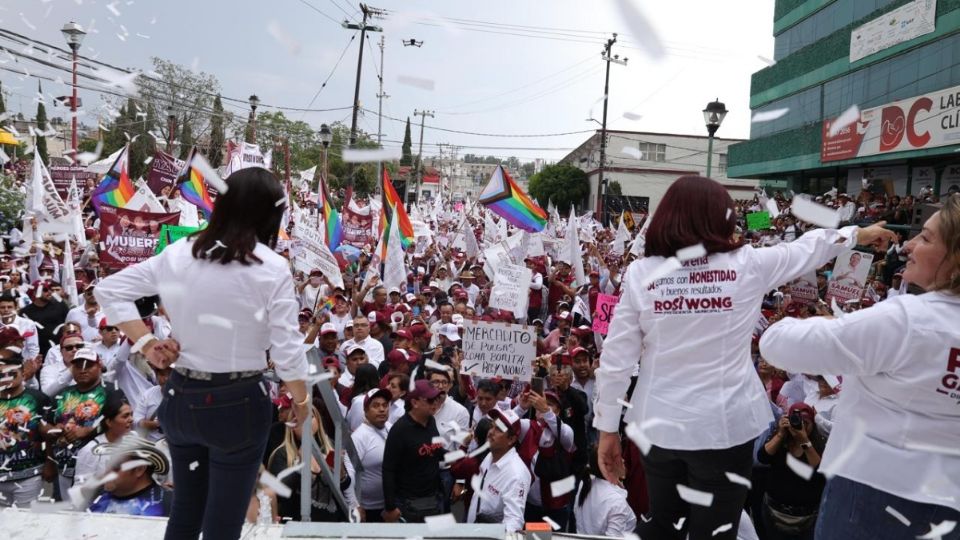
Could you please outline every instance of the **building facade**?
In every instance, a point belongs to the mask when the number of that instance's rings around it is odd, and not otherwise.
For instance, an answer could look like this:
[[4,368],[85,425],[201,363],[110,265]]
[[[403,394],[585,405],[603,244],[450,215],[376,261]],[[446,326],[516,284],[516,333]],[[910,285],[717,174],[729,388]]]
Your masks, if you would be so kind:
[[[752,75],[750,102],[754,117],[749,141],[729,147],[729,175],[733,178],[749,177],[761,179],[762,184],[809,193],[827,192],[833,188],[855,195],[865,188],[890,194],[919,194],[922,190],[942,194],[960,185],[960,154],[956,153],[960,139],[960,0],[776,0],[774,20],[775,64]],[[760,113],[766,121],[756,121]]]
[[[678,178],[685,175],[706,175],[708,146],[708,137],[702,136],[611,130],[607,130],[606,163],[604,169],[604,180],[609,183],[618,182],[623,196],[622,209],[643,213],[654,210],[671,184]],[[590,185],[590,195],[584,206],[587,210],[598,211],[598,194],[600,142],[600,134],[598,130],[586,141],[562,159],[560,163],[572,165],[586,171]],[[714,138],[711,176],[725,186],[735,199],[752,198],[757,186],[757,181],[741,179],[734,180],[727,178],[727,147],[742,140]],[[608,211],[619,212],[621,207],[613,207],[614,201],[610,201]]]

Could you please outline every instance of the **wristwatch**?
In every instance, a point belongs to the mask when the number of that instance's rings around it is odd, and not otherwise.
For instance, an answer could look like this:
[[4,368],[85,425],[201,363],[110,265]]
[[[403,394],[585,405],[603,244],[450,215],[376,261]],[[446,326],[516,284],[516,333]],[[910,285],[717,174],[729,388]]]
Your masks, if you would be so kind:
[[805,450],[811,448],[812,448],[812,443],[808,442],[806,442],[800,444],[800,447]]

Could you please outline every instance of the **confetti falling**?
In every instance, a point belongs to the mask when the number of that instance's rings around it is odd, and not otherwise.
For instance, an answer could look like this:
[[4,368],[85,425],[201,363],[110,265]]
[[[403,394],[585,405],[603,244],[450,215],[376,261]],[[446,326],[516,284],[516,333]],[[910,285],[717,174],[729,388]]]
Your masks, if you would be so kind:
[[786,464],[793,472],[805,480],[810,480],[814,472],[813,467],[801,461],[788,452],[786,455]]
[[727,478],[730,482],[742,485],[749,489],[753,486],[750,480],[744,477],[734,473],[726,472],[725,474]]
[[558,497],[571,492],[575,489],[575,477],[571,475],[560,480],[551,482],[550,487],[552,496]]
[[628,120],[637,121],[641,120],[644,117],[641,115],[629,112],[625,112],[622,116]]
[[910,527],[911,523],[910,520],[906,518],[903,514],[898,511],[890,506],[886,506],[885,511],[891,515],[906,526]]
[[433,91],[435,87],[435,82],[430,79],[401,75],[397,76],[397,82],[401,84],[418,88],[429,91]]
[[931,524],[932,530],[925,535],[917,537],[920,540],[940,540],[945,536],[951,533],[956,527],[957,521],[946,520],[936,525]]
[[630,422],[625,429],[626,436],[639,448],[643,455],[647,455],[652,447],[652,443],[635,422]]
[[733,527],[732,523],[727,523],[718,527],[712,532],[712,536],[717,536],[717,535],[727,531],[731,530]]
[[450,464],[466,457],[466,453],[462,450],[454,450],[445,454],[443,463]]
[[828,137],[835,137],[840,131],[854,123],[859,121],[861,117],[860,111],[857,105],[853,105],[845,111],[831,123],[828,132]]
[[834,229],[838,227],[840,223],[840,217],[839,210],[835,210],[811,201],[805,197],[795,196],[791,205],[791,213],[799,220],[816,225],[821,227]]
[[617,6],[621,14],[631,31],[633,38],[637,40],[643,49],[652,58],[656,60],[661,60],[666,56],[666,52],[658,37],[655,29],[640,9],[637,1],[633,0],[617,0]]
[[194,471],[199,467],[199,463],[198,461],[194,461],[189,464],[189,469],[190,471]]
[[681,484],[676,484],[679,497],[690,504],[708,507],[712,505],[714,495],[711,493],[700,491]]
[[760,123],[772,121],[781,118],[789,112],[789,108],[782,108],[768,111],[758,112],[753,115],[751,119],[751,123]]
[[263,471],[260,476],[259,479],[260,484],[273,491],[278,497],[287,498],[292,494],[292,489],[279,480],[279,479],[267,471]]
[[267,26],[267,33],[278,43],[287,49],[288,52],[293,55],[298,55],[302,48],[301,44],[290,36],[280,25],[276,20],[271,20]]

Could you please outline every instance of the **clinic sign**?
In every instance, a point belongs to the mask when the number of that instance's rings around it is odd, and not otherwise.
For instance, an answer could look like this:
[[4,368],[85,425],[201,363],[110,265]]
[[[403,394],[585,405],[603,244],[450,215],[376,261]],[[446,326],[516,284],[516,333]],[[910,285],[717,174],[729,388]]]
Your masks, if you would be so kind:
[[960,85],[951,88],[891,103],[877,107],[862,110],[859,120],[841,129],[834,135],[830,137],[830,128],[833,118],[823,121],[822,132],[821,162],[844,160],[859,157],[960,144]]

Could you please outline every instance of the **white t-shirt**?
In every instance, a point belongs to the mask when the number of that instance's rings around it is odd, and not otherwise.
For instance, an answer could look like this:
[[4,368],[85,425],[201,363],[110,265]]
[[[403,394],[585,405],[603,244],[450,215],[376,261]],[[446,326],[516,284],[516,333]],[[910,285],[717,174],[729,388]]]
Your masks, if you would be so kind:
[[381,431],[366,422],[362,422],[352,434],[352,440],[363,468],[359,478],[359,499],[360,507],[367,509],[381,509],[385,506],[382,482],[382,465],[386,438],[392,423],[388,422]]

